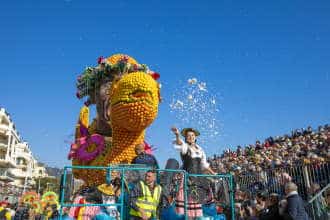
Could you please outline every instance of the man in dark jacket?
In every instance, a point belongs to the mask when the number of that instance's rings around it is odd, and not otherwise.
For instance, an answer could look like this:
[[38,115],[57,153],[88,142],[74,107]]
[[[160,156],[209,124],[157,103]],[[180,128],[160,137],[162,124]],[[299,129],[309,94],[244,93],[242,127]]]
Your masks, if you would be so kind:
[[303,201],[299,195],[298,196],[297,187],[293,182],[289,182],[285,185],[285,189],[287,204],[287,206],[284,213],[284,218],[287,220],[309,220],[308,214],[305,210]]
[[131,162],[133,164],[141,164],[145,165],[154,169],[158,169],[159,168],[158,163],[156,159],[153,155],[149,154],[148,155],[145,151],[145,145],[142,143],[135,146],[135,151],[137,155]]
[[29,210],[28,206],[24,204],[20,204],[18,208],[16,210],[15,215],[13,219],[16,220],[22,220],[29,219]]

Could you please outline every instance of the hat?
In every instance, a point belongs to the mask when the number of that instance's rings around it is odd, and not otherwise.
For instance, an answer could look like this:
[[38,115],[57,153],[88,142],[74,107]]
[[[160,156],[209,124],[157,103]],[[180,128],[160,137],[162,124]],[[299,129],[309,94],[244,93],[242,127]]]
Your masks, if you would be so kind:
[[194,136],[199,136],[200,134],[201,133],[197,130],[193,128],[185,128],[181,131],[181,135],[185,137],[186,137],[188,131],[189,132],[192,132],[196,135]]
[[115,195],[114,191],[113,186],[109,184],[110,185],[106,184],[102,184],[98,186],[97,189],[102,193],[108,195]]
[[4,200],[5,201],[1,201],[0,204],[1,205],[9,205],[10,203]]
[[142,144],[138,144],[135,146],[135,150],[139,150],[144,151],[145,150],[145,146],[144,143],[140,143]]

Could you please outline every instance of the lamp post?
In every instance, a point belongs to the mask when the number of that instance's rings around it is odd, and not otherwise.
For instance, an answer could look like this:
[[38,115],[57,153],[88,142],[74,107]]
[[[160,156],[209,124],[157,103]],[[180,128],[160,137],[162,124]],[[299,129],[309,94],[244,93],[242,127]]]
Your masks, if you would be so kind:
[[28,176],[27,173],[24,179],[24,183],[23,190],[22,194],[24,194],[26,190],[28,182]]
[[38,194],[40,194],[40,174],[38,177]]
[[46,185],[47,187],[47,191],[51,191],[49,189],[49,185],[53,186],[55,184],[51,183],[47,183]]

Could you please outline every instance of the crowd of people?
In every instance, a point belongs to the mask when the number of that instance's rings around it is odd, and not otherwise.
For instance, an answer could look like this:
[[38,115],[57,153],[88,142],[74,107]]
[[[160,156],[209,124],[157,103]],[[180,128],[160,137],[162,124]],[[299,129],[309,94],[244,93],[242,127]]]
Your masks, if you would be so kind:
[[43,208],[42,212],[36,212],[35,207],[32,206],[27,204],[21,203],[16,203],[12,204],[8,202],[8,198],[5,198],[4,200],[0,202],[0,220],[45,220],[58,219],[59,217],[59,213],[57,205],[52,204],[48,204]]
[[[282,197],[278,194],[274,193],[268,194],[260,192],[256,195],[252,196],[248,193],[237,190],[236,195],[236,200],[235,207],[237,214],[235,219],[243,220],[247,219],[248,220],[256,219],[257,220],[282,220],[293,219],[306,220],[310,219],[307,213],[307,209],[305,203],[301,197],[298,193],[298,189],[296,184],[292,182],[288,182],[283,185],[285,191],[285,195],[286,196]],[[317,219],[324,220],[329,219],[329,210],[324,210],[324,212],[320,212],[320,214],[313,219]],[[330,202],[330,190],[329,195],[321,201],[326,204],[317,204],[322,205],[329,208]]]
[[256,141],[255,144],[251,144],[244,147],[237,146],[236,150],[226,149],[222,155],[214,155],[213,158],[208,158],[209,161],[213,169],[219,173],[236,172],[234,174],[259,172],[263,170],[309,164],[322,163],[330,161],[330,128],[329,124],[324,126],[320,126],[315,132],[310,126],[306,129],[299,129],[292,131],[292,135],[288,135],[272,137],[267,138],[264,142]]
[[[299,129],[292,131],[291,135],[287,135],[267,138],[263,143],[257,140],[254,145],[248,145],[243,148],[239,146],[234,150],[225,150],[222,155],[215,155],[208,160],[214,170],[220,173],[232,173],[236,181],[235,204],[238,219],[309,219],[305,212],[305,208],[300,208],[294,212],[290,211],[291,203],[304,207],[311,198],[330,182],[330,125],[320,126],[316,131],[309,127],[306,129]],[[317,200],[318,215],[315,219],[330,219],[329,213],[330,201],[330,190],[326,190],[321,200]],[[295,194],[300,194],[299,198],[293,202],[289,198],[289,193],[286,192],[286,186],[294,188]]]

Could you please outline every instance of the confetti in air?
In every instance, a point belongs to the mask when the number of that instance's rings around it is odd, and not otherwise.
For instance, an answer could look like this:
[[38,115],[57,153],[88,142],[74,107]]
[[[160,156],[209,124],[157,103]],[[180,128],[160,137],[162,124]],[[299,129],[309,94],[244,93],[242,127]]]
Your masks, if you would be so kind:
[[200,91],[207,91],[206,88],[206,83],[202,82],[198,84],[198,87]]
[[190,78],[192,79],[188,79],[188,83],[192,85],[197,83],[197,79],[195,78]]
[[190,78],[182,84],[182,83],[178,85],[176,90],[173,92],[171,102],[169,106],[171,112],[175,118],[175,125],[181,129],[185,127],[193,127],[200,131],[202,135],[198,138],[198,142],[202,144],[211,140],[214,142],[220,137],[221,133],[222,126],[220,122],[220,109],[219,105],[218,92],[210,86],[198,79],[194,78]]

